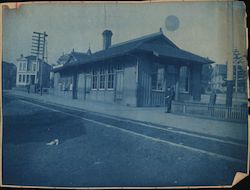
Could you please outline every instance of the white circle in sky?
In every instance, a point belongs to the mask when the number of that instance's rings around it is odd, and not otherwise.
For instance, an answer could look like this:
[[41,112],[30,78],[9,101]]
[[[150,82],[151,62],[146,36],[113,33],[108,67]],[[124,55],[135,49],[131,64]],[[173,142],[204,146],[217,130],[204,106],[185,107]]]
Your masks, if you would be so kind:
[[178,29],[180,24],[180,22],[177,16],[172,15],[168,16],[165,20],[165,25],[166,29],[170,31],[174,31]]

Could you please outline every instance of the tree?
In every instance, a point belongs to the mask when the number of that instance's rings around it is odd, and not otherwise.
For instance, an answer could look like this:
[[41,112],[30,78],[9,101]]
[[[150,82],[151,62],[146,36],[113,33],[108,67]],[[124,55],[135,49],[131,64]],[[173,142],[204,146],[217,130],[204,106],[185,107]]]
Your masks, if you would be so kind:
[[246,88],[247,84],[246,77],[247,64],[246,57],[241,55],[241,54],[238,49],[234,49],[233,54],[233,72],[234,86],[234,90],[237,94],[237,92],[242,92],[242,93],[246,92]]

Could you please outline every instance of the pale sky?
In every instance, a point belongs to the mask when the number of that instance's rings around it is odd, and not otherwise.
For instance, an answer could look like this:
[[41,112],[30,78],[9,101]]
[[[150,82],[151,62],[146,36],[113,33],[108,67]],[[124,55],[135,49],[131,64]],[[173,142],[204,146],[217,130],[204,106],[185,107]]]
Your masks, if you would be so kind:
[[[226,2],[188,2],[168,3],[127,4],[113,3],[104,5],[103,3],[95,4],[91,3],[81,3],[67,4],[67,3],[27,5],[22,6],[17,10],[5,10],[3,14],[3,60],[6,61],[16,63],[16,59],[22,54],[25,56],[30,55],[33,31],[40,32],[46,31],[48,35],[48,60],[50,64],[56,63],[56,61],[62,53],[69,53],[73,48],[77,51],[82,52],[86,52],[90,44],[92,52],[94,52],[102,49],[102,33],[105,29],[109,29],[113,31],[112,44],[125,41],[145,35],[158,32],[161,26],[164,34],[179,47],[186,50],[204,57],[208,57],[217,63],[225,63],[227,59],[227,49],[228,45],[227,40],[227,6]],[[234,8],[234,47],[240,50],[241,54],[246,54],[245,31],[244,25],[245,7],[243,2],[236,2]],[[171,15],[178,17],[180,24],[178,29],[174,31],[168,31],[165,26],[165,19]]]

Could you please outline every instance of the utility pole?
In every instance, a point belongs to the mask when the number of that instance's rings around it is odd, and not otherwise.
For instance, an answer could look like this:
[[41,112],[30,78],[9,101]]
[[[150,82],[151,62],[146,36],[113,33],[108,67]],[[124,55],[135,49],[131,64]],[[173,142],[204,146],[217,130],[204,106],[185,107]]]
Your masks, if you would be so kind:
[[234,68],[235,74],[235,96],[236,102],[237,104],[238,94],[238,86],[239,72],[240,56],[240,54],[238,50],[236,49],[234,49],[234,54],[233,52],[234,58],[234,64],[235,70]]
[[[32,49],[31,54],[35,55],[36,57],[36,62],[38,66],[39,64],[39,77],[40,93],[42,96],[43,86],[43,67],[45,55],[46,37],[48,37],[48,36],[45,31],[44,33],[38,32],[33,32],[32,41]],[[42,56],[42,60],[40,61],[39,62],[39,57]]]
[[227,55],[228,60],[227,61],[227,85],[226,102],[226,106],[228,107],[232,107],[233,91],[233,57],[234,39],[234,31],[233,27],[234,24],[233,19],[234,21],[233,11],[234,13],[233,6],[233,1],[231,2],[227,2],[227,27],[228,25],[227,32],[227,39],[228,43],[227,48],[228,48]]

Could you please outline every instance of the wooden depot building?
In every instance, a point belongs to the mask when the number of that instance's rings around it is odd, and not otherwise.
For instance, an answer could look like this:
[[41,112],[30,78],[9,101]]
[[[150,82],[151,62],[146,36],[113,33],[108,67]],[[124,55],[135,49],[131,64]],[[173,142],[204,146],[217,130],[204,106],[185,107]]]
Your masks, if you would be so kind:
[[81,99],[85,101],[99,101],[124,105],[141,107],[146,106],[164,106],[164,94],[167,87],[170,86],[174,88],[176,101],[194,100],[199,101],[201,97],[201,72],[203,64],[210,64],[214,62],[206,58],[202,57],[183,50],[178,47],[164,35],[162,31],[131,40],[122,43],[111,45],[112,31],[106,30],[102,33],[103,37],[103,50],[93,53],[89,49],[87,53],[81,53],[73,51],[69,54],[61,56],[58,61],[60,64],[54,67],[54,88],[52,91],[55,95],[64,96],[75,99]]

